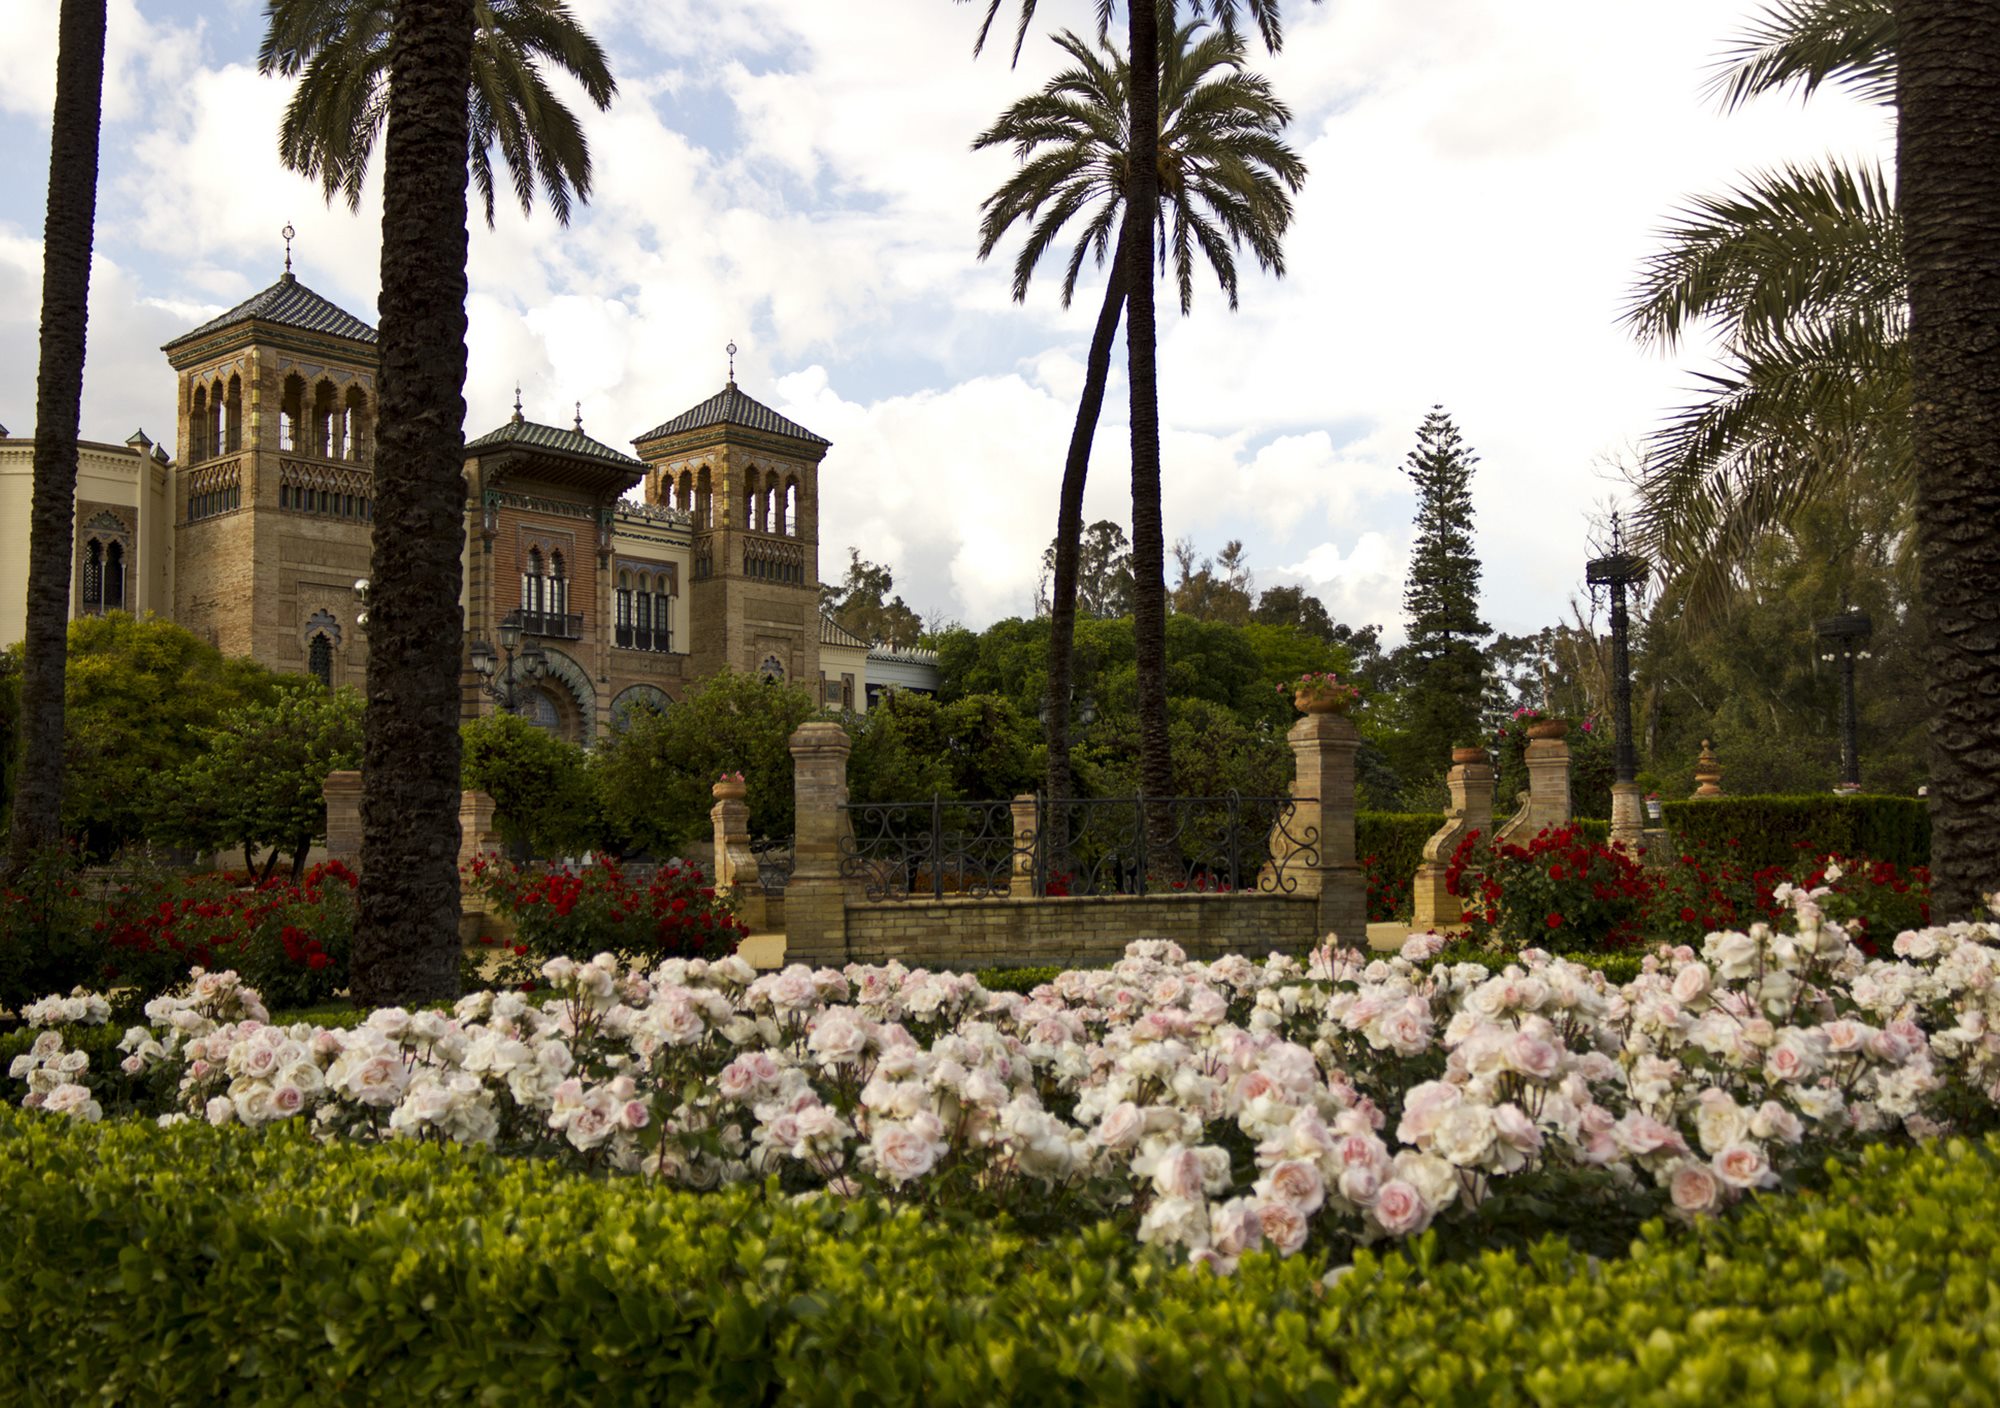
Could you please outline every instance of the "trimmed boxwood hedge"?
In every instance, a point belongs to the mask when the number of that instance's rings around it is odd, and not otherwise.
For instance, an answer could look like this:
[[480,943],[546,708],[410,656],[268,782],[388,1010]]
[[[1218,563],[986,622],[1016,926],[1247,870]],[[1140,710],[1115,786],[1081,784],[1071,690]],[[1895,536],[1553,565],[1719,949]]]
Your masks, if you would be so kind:
[[1919,798],[1869,795],[1825,796],[1751,796],[1690,799],[1663,803],[1662,822],[1680,845],[1729,852],[1754,869],[1774,865],[1790,867],[1806,854],[1813,858],[1834,854],[1892,862],[1901,867],[1930,864],[1930,822],[1927,802]]
[[1527,1253],[1442,1262],[1429,1238],[1380,1258],[1365,1251],[1331,1285],[1313,1258],[1249,1257],[1231,1279],[1173,1265],[1107,1226],[1049,1242],[935,1211],[739,1188],[699,1196],[432,1145],[316,1146],[300,1131],[72,1124],[9,1110],[0,1120],[0,1395],[8,1402],[398,1403],[1345,1404],[1956,1404],[1992,1401],[2000,1381],[2000,1307],[1988,1271],[2000,1247],[2000,1142],[1870,1151],[1862,1167],[1830,1171],[1826,1193],[1760,1201],[1721,1223],[1683,1234],[1649,1223],[1627,1257],[1595,1262],[1551,1241]]

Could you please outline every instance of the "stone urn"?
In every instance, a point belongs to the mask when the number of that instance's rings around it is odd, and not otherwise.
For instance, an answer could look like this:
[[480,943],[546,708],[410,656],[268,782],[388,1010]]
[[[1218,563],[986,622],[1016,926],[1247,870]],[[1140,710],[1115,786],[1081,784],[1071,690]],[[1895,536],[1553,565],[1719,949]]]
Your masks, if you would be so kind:
[[1569,726],[1567,720],[1557,719],[1542,719],[1527,724],[1524,731],[1527,738],[1531,740],[1553,740],[1565,738]]
[[743,779],[723,778],[713,784],[711,790],[714,797],[717,801],[742,800],[747,799],[747,784]]
[[1482,747],[1457,747],[1452,750],[1451,759],[1454,765],[1481,763],[1489,761],[1488,752]]
[[1331,714],[1341,716],[1349,715],[1358,701],[1346,693],[1310,692],[1301,690],[1294,694],[1295,707],[1303,714]]

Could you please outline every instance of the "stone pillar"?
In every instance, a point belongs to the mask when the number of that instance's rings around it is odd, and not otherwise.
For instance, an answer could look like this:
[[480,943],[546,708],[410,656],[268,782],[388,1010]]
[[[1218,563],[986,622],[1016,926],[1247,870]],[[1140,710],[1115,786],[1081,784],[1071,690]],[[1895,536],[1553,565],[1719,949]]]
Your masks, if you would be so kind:
[[1011,863],[1009,894],[1012,899],[1034,899],[1037,810],[1035,794],[1021,794],[1014,797],[1010,805],[1012,818],[1013,852]]
[[1331,934],[1341,945],[1365,947],[1367,923],[1365,874],[1356,857],[1355,761],[1360,742],[1359,730],[1350,718],[1332,713],[1306,713],[1287,734],[1296,758],[1292,795],[1298,805],[1290,829],[1293,836],[1303,839],[1309,831],[1316,833],[1316,864],[1301,868],[1295,863],[1286,869],[1286,876],[1296,875],[1299,892],[1318,895],[1320,908],[1317,926],[1322,938]]
[[496,803],[490,795],[482,790],[462,791],[460,816],[461,836],[458,860],[461,868],[468,866],[475,858],[504,849],[504,842],[496,826]]
[[847,962],[845,919],[847,885],[840,873],[841,839],[852,834],[844,807],[847,801],[847,763],[852,743],[840,724],[813,722],[801,725],[789,739],[795,766],[795,865],[785,895],[786,953],[787,960],[836,967]]
[[1555,738],[1532,738],[1525,749],[1530,785],[1521,809],[1496,834],[1496,840],[1522,844],[1542,830],[1566,826],[1572,818],[1569,778],[1570,757],[1565,739]]
[[1446,777],[1450,803],[1445,825],[1426,842],[1413,883],[1413,929],[1421,932],[1453,926],[1463,921],[1461,900],[1447,889],[1446,877],[1452,858],[1468,834],[1491,840],[1495,773],[1483,749],[1467,749],[1468,754],[1476,753],[1478,757],[1455,762]]
[[767,928],[763,889],[759,883],[760,869],[750,847],[749,812],[743,783],[718,781],[710,788],[715,801],[711,810],[715,862],[712,876],[717,894],[734,900],[738,914],[754,933]]
[[1641,785],[1636,782],[1613,782],[1611,789],[1611,813],[1610,840],[1615,845],[1623,845],[1628,851],[1637,852],[1645,847],[1644,793]]
[[322,785],[327,808],[326,852],[329,858],[359,872],[362,845],[361,802],[361,775],[359,771],[336,771],[329,774]]

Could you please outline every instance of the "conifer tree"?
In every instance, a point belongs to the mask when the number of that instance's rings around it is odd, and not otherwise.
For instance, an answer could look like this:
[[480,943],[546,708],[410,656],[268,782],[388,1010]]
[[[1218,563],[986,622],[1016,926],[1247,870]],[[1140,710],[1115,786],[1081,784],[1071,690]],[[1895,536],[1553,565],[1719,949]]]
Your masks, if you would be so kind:
[[1398,652],[1407,737],[1402,760],[1406,775],[1418,776],[1446,767],[1451,747],[1477,740],[1487,671],[1482,643],[1492,632],[1477,608],[1481,566],[1473,548],[1470,482],[1477,460],[1442,407],[1434,406],[1419,429],[1417,443],[1405,465],[1417,488],[1416,540],[1406,581],[1405,606],[1409,619],[1409,643]]

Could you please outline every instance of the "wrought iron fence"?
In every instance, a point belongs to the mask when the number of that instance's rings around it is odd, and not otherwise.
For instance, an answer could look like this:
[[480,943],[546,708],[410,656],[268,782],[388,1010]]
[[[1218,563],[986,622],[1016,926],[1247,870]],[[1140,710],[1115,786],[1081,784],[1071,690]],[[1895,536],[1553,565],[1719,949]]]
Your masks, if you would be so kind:
[[1019,874],[1034,895],[1045,897],[1245,892],[1294,893],[1302,871],[1318,865],[1319,832],[1298,821],[1298,798],[1246,797],[1232,793],[1221,797],[1081,799],[1055,807],[1038,799],[1031,827],[1017,829],[1009,801],[851,804],[846,809],[852,833],[842,838],[840,874],[860,882],[869,900],[1006,897]]
[[749,849],[758,866],[758,886],[764,894],[771,897],[783,897],[794,867],[794,847],[791,841],[772,839],[752,840]]

